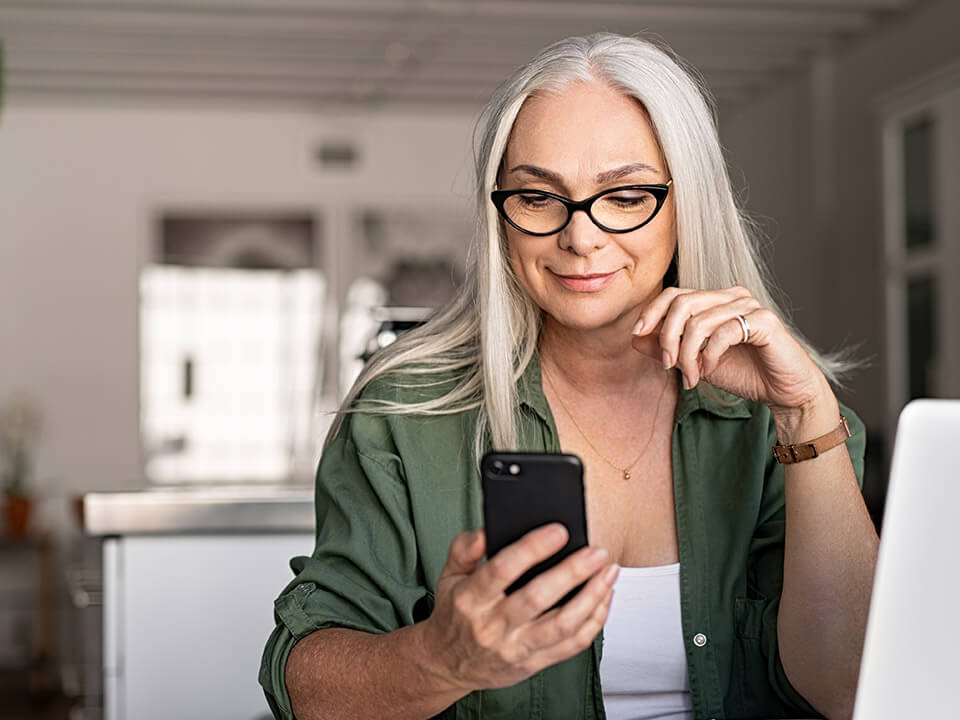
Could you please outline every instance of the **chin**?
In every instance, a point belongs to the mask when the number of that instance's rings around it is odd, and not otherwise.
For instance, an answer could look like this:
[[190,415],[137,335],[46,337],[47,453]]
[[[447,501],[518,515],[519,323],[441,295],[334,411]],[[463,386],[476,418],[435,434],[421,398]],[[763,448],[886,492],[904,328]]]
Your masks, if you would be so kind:
[[544,312],[560,325],[573,330],[594,330],[606,327],[618,321],[628,312],[629,308],[619,307],[619,302],[615,308],[608,302],[584,302],[584,300],[544,307]]

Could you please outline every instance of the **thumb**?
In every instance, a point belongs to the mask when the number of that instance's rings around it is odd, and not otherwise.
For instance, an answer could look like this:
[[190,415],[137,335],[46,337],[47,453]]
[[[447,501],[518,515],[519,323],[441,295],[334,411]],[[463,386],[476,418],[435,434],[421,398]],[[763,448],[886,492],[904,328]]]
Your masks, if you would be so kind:
[[485,533],[483,528],[458,534],[451,543],[446,563],[441,573],[441,578],[453,575],[464,575],[472,573],[476,568],[486,551]]

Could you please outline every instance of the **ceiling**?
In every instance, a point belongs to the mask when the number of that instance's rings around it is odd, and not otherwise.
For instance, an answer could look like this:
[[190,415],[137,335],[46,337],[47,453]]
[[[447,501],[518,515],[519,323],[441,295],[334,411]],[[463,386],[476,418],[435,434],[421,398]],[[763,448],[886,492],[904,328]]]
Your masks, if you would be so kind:
[[4,45],[7,91],[11,97],[70,99],[78,96],[278,104],[296,103],[319,107],[412,105],[477,109],[508,74],[546,44],[565,36],[603,30],[625,33],[655,32],[701,71],[721,105],[736,105],[782,81],[818,54],[829,52],[910,10],[919,0],[539,0],[22,0],[0,0],[0,36]]

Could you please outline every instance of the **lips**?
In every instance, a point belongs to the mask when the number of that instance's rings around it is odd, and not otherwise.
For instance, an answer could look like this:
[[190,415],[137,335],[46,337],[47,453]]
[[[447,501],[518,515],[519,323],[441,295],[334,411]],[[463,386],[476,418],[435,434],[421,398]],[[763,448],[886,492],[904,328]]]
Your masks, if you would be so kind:
[[618,271],[607,273],[575,274],[561,274],[551,271],[554,276],[561,285],[570,290],[577,292],[597,292],[608,286],[614,279]]

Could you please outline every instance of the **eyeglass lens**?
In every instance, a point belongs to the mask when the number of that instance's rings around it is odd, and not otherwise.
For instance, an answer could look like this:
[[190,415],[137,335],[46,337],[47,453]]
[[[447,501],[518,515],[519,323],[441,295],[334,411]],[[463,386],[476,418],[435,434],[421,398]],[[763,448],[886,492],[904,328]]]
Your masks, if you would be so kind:
[[[636,189],[618,191],[600,196],[592,203],[591,214],[597,223],[612,230],[628,230],[644,223],[653,215],[657,207],[657,198],[648,191]],[[511,195],[504,203],[504,211],[512,222],[524,230],[535,233],[551,233],[557,231],[567,222],[568,210],[564,204],[555,198],[534,192]]]

